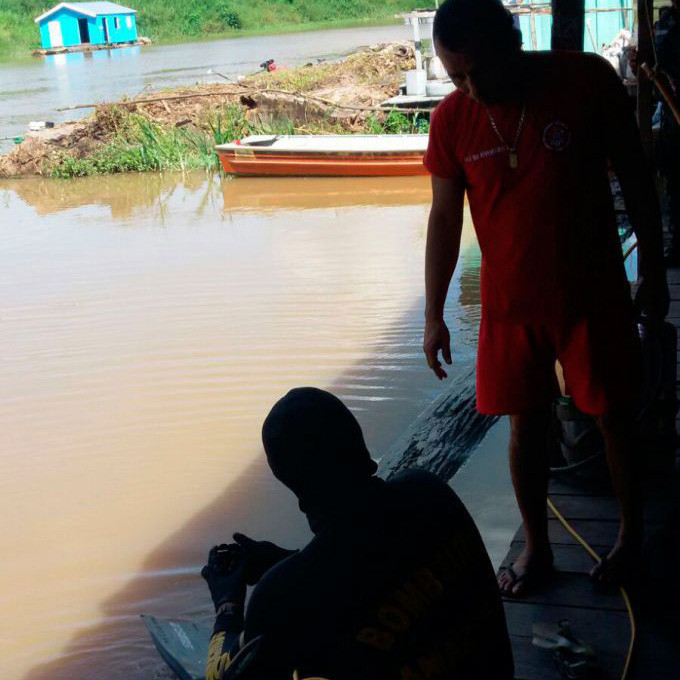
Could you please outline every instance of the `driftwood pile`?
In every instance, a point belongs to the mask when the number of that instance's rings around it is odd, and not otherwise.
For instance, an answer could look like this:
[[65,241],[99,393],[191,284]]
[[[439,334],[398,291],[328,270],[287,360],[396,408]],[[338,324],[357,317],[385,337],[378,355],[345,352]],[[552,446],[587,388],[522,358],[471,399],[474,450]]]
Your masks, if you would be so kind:
[[94,113],[82,121],[61,124],[51,129],[31,134],[9,154],[0,157],[0,177],[6,177],[42,174],[55,153],[65,152],[77,158],[85,158],[115,136],[125,111],[135,113],[163,126],[189,126],[207,130],[218,109],[231,104],[242,107],[249,123],[267,125],[276,120],[285,120],[303,132],[308,125],[325,124],[356,132],[363,131],[368,115],[382,116],[376,108],[381,102],[397,93],[404,77],[402,72],[415,66],[414,46],[408,41],[370,46],[339,61],[311,63],[298,68],[259,73],[237,82],[217,83],[178,88],[147,94],[134,100],[126,99],[114,103],[96,105],[84,104],[78,108],[94,108]]

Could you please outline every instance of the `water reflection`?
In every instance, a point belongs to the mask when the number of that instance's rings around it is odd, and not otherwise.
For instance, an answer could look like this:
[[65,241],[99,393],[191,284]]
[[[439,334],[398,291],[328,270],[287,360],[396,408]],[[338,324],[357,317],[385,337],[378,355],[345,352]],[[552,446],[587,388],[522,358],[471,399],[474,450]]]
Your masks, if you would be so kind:
[[107,215],[113,218],[130,218],[138,210],[162,219],[167,200],[177,191],[192,195],[199,194],[204,197],[217,198],[220,190],[220,177],[209,177],[202,173],[149,173],[142,175],[132,173],[111,177],[89,177],[66,180],[41,180],[33,178],[0,181],[0,190],[10,191],[33,209],[39,216],[52,215],[79,207],[100,206],[108,208]]
[[460,268],[460,292],[458,299],[462,314],[464,314],[467,322],[471,324],[478,324],[481,318],[480,289],[481,254],[475,242],[467,245],[460,259],[459,270]]
[[204,200],[218,200],[221,195],[225,212],[238,211],[269,211],[368,206],[391,206],[425,204],[430,198],[429,179],[421,177],[377,178],[368,182],[362,178],[223,178],[198,173],[127,174],[112,178],[92,177],[69,180],[50,180],[22,179],[1,181],[0,188],[13,192],[40,215],[54,214],[80,206],[96,205],[108,207],[110,216],[116,218],[128,218],[138,209],[147,210],[157,208],[158,215],[168,198],[176,191],[202,196]]
[[224,210],[239,209],[262,211],[262,210],[301,210],[320,207],[367,206],[393,206],[426,203],[431,198],[429,178],[419,177],[377,178],[367,183],[364,178],[350,177],[352,178],[236,178],[223,182]]

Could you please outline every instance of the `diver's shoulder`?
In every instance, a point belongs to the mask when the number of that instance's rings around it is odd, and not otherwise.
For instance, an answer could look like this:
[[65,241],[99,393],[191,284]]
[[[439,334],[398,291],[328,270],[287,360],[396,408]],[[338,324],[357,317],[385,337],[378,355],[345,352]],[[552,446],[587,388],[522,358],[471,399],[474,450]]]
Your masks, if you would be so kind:
[[262,609],[267,610],[269,606],[277,604],[282,605],[293,606],[289,599],[290,594],[301,592],[309,582],[315,571],[313,562],[305,552],[309,546],[305,547],[276,564],[264,573],[253,589],[248,609],[251,613]]
[[401,492],[405,494],[411,492],[422,494],[428,493],[453,498],[458,497],[448,484],[436,475],[426,470],[419,468],[413,468],[406,471],[396,474],[387,481],[388,486],[396,491]]

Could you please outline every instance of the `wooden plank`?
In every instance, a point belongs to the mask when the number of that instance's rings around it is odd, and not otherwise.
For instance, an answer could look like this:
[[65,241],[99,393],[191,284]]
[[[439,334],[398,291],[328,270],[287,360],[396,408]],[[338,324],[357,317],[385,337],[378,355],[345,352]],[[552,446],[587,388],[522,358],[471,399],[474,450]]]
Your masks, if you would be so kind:
[[564,494],[582,496],[593,496],[611,495],[611,486],[608,479],[592,480],[584,479],[572,476],[561,475],[552,477],[549,482],[549,493],[551,496]]
[[[618,533],[618,521],[602,521],[574,520],[571,524],[576,532],[588,543],[596,549],[610,547],[614,544]],[[575,538],[555,519],[548,519],[548,525],[549,539],[552,544],[561,544],[574,545],[578,543]],[[514,541],[524,541],[524,536],[521,526],[513,538]]]
[[520,600],[513,598],[503,598],[504,601],[528,604],[546,604],[571,608],[579,608],[624,611],[625,606],[618,591],[609,590],[595,586],[587,575],[581,574],[570,574],[557,571],[552,577],[534,588],[530,595],[524,597]]
[[[563,676],[558,671],[549,650],[536,647],[532,645],[531,638],[511,635],[510,637],[515,664],[515,680],[563,680]],[[598,659],[604,673],[599,677],[603,680],[619,680],[621,672],[620,662],[617,656],[613,658],[602,655]]]
[[513,653],[515,670],[515,680],[563,680],[552,659],[550,651],[533,646],[530,638],[511,635],[510,639]]
[[[552,678],[553,663],[550,654],[531,645],[531,629],[534,622],[556,622],[566,618],[572,625],[575,634],[593,646],[603,669],[611,674],[603,677],[619,678],[630,638],[630,625],[626,611],[603,611],[546,605],[530,605],[523,601],[511,602],[506,601],[504,605],[516,666],[516,678]],[[680,621],[652,620],[637,616],[637,643],[629,680],[677,680],[680,666]]]
[[531,13],[529,18],[530,20],[531,49],[535,51],[538,49],[537,37],[536,26],[535,14]]
[[505,601],[504,605],[507,624],[513,635],[532,637],[532,624],[539,623],[556,624],[565,619],[569,621],[575,635],[594,647],[598,655],[604,655],[617,659],[622,667],[630,637],[630,625],[627,611],[620,611],[568,608],[543,604],[529,605]]
[[[552,662],[550,655],[530,645],[532,625],[536,622],[552,623],[565,619],[569,620],[576,635],[594,647],[601,665],[612,676],[606,676],[619,679],[630,638],[630,626],[627,613],[623,611],[601,611],[558,607],[547,605],[527,605],[523,603],[505,602],[505,612],[516,661],[516,678],[531,678],[550,677]],[[677,680],[680,666],[680,646],[676,643],[680,638],[680,623],[672,624],[666,622],[638,619],[637,644],[630,680]],[[541,671],[547,674],[541,677]]]
[[556,496],[552,499],[555,506],[560,513],[568,520],[576,519],[613,520],[618,520],[619,516],[618,506],[615,499],[610,496],[586,496],[588,497],[569,495],[565,495]]
[[[588,553],[581,546],[571,545],[557,545],[552,546],[555,563],[555,567],[558,571],[570,573],[589,574],[595,563]],[[524,548],[525,543],[517,541],[512,543],[509,551],[501,566],[511,566]]]
[[[552,499],[557,510],[568,520],[581,519],[617,521],[619,517],[618,503],[612,496],[579,496],[559,495]],[[666,517],[670,509],[669,501],[659,498],[650,498],[645,503],[644,512],[646,521],[660,521]]]

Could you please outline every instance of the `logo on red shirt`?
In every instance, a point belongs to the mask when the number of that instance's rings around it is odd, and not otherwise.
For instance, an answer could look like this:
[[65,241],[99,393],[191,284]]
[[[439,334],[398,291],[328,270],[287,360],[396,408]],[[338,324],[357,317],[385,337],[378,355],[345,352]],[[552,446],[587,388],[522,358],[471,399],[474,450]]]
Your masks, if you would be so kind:
[[560,121],[553,121],[546,126],[543,132],[543,142],[546,148],[553,151],[563,151],[569,144],[571,140],[571,132],[567,125]]

